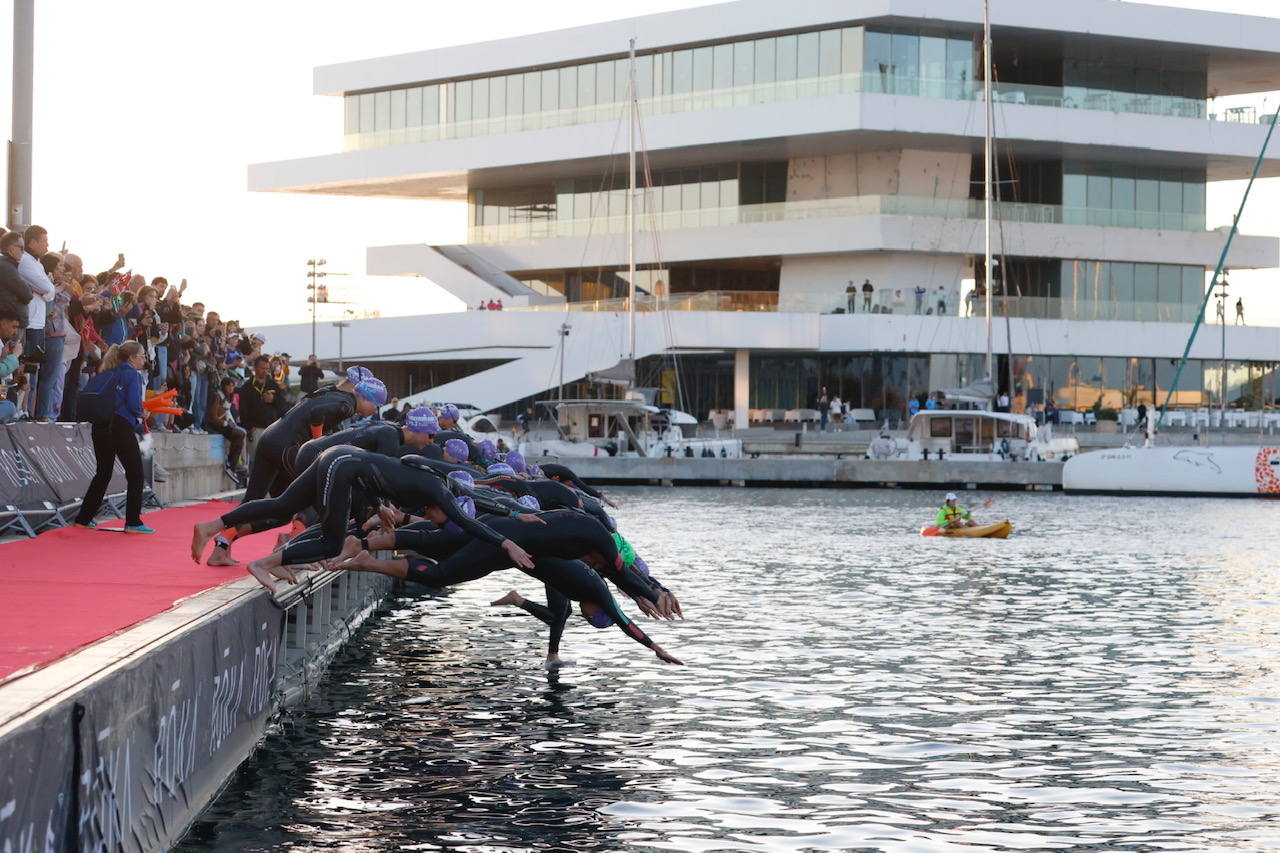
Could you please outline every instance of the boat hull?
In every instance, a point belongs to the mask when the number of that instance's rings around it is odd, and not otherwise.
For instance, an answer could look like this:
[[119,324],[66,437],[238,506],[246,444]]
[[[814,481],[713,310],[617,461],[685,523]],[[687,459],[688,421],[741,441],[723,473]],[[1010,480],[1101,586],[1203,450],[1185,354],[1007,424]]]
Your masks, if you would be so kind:
[[948,529],[943,529],[936,526],[927,526],[921,529],[921,536],[930,537],[961,538],[1007,538],[1012,531],[1013,527],[1010,521],[1006,520],[996,523],[971,527]]
[[1063,467],[1063,489],[1069,492],[1090,492],[1189,495],[1221,495],[1280,496],[1280,446],[1244,446],[1210,447],[1174,447],[1125,448],[1084,453],[1070,459]]

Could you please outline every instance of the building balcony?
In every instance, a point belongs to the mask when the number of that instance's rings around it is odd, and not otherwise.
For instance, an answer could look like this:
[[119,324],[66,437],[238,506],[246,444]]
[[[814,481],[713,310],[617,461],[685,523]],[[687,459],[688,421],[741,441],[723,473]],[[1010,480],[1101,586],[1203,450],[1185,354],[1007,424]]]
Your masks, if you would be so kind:
[[[982,220],[985,214],[982,200],[913,197],[898,195],[869,195],[863,196],[657,212],[646,211],[642,200],[636,218],[636,231],[645,232],[857,216],[916,216],[947,219]],[[1007,223],[1061,224],[1194,232],[1206,230],[1204,213],[1191,213],[1067,207],[1059,205],[999,202],[993,204],[993,221]],[[574,219],[539,218],[504,224],[470,227],[469,241],[476,244],[499,243],[523,240],[625,233],[628,226],[626,214]]]
[[[958,101],[982,101],[984,91],[980,82],[887,75],[876,73],[849,73],[778,82],[772,82],[651,96],[638,101],[641,116],[665,115],[854,94],[883,94]],[[378,115],[375,129],[344,134],[344,151],[353,151],[404,144],[515,133],[603,122],[626,121],[628,100],[571,108],[478,117],[460,121],[430,120],[408,127],[408,113]],[[1231,122],[1269,124],[1273,114],[1247,104],[1211,111],[1206,101],[1192,98],[1070,87],[1059,87],[1014,83],[996,83],[992,98],[998,103]]]

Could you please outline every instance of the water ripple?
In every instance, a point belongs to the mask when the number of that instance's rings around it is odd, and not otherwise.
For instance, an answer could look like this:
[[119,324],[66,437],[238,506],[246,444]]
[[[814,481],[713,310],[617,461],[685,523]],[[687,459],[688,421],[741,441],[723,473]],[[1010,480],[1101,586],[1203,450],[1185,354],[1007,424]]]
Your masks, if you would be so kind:
[[532,596],[542,590],[510,572],[444,595],[404,594],[342,654],[321,694],[280,727],[187,837],[180,850],[777,851],[1249,850],[1280,846],[1280,682],[1275,608],[1280,602],[1273,504],[1240,501],[1124,499],[1002,494],[985,513],[1015,518],[1019,531],[1007,542],[925,540],[915,535],[936,494],[882,491],[622,489],[620,524],[658,574],[680,593],[688,621],[642,624],[691,666],[667,668],[620,633],[571,624],[564,645],[579,665],[548,674],[538,666],[545,627],[520,611],[490,609],[486,601],[514,585]]

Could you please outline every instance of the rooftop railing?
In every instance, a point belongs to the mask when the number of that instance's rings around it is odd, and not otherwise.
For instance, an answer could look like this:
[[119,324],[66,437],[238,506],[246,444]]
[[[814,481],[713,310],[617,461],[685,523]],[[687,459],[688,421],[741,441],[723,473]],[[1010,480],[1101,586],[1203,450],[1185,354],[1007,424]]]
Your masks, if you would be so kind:
[[[983,204],[980,200],[931,198],[891,195],[864,196],[658,212],[640,212],[637,216],[637,231],[651,231],[870,215],[901,215],[951,219],[983,219]],[[1204,213],[1168,213],[1132,210],[1066,207],[1058,205],[1000,202],[994,205],[994,219],[1007,223],[1072,224],[1195,232],[1205,230]],[[494,243],[518,240],[624,233],[628,227],[625,214],[573,219],[543,218],[498,225],[472,226],[469,231],[469,243]]]
[[[638,99],[642,117],[852,94],[886,94],[963,101],[982,100],[982,83],[869,73],[851,73],[654,96]],[[1015,83],[997,83],[993,97],[997,104],[1012,104],[1216,120],[1241,123],[1269,123],[1271,115],[1254,106],[1234,106],[1211,112],[1206,100],[1170,95],[1160,95]],[[344,135],[344,150],[358,150],[391,145],[520,132],[601,122],[625,120],[627,100],[578,107],[351,133]]]

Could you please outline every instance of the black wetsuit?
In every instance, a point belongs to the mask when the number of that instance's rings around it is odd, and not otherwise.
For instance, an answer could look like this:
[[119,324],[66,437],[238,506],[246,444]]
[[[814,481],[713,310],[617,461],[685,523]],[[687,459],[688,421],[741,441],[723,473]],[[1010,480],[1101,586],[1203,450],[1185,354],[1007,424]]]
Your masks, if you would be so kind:
[[[622,572],[622,562],[611,535],[595,520],[575,510],[557,510],[538,514],[547,524],[528,523],[512,519],[491,518],[487,522],[497,534],[517,543],[534,558],[535,567],[524,571],[570,599],[597,605],[629,636],[652,649],[653,641],[621,611],[599,574],[576,558],[592,552],[602,555],[611,574]],[[502,548],[472,539],[436,565],[424,560],[410,559],[407,579],[432,587],[440,588],[478,579],[496,571],[512,567],[514,563]],[[563,627],[563,619],[550,623],[556,632],[556,644]],[[553,606],[563,612],[563,603],[555,602]],[[446,543],[428,540],[434,546]]]
[[403,437],[400,427],[384,422],[373,422],[342,430],[319,438],[308,440],[299,448],[293,463],[294,470],[301,471],[309,467],[322,452],[332,447],[340,445],[348,445],[384,455],[396,457],[416,452],[414,449],[402,444]]
[[580,509],[581,505],[580,496],[567,486],[551,480],[526,480],[506,475],[496,475],[475,480],[478,486],[486,486],[504,491],[515,496],[530,495],[537,499],[543,510],[548,510],[560,508],[569,509]]
[[279,496],[300,470],[295,465],[295,458],[299,448],[313,437],[312,426],[321,426],[327,431],[337,427],[356,414],[356,399],[353,393],[326,386],[304,397],[279,419],[266,428],[258,438],[244,498],[246,502],[269,496]]
[[571,484],[580,491],[597,499],[603,501],[604,495],[581,479],[578,475],[566,466],[556,463],[539,464],[544,475],[549,478]]
[[303,564],[335,556],[341,551],[354,501],[370,509],[382,498],[398,504],[419,507],[438,506],[451,521],[470,536],[492,546],[505,556],[505,552],[499,547],[506,537],[465,514],[456,504],[452,492],[438,476],[406,462],[421,457],[406,457],[402,460],[348,446],[341,445],[327,450],[277,498],[259,500],[243,504],[221,517],[224,526],[235,527],[263,519],[287,518],[308,507],[315,507],[322,515],[320,538],[302,537],[286,545],[283,554],[283,565]]

